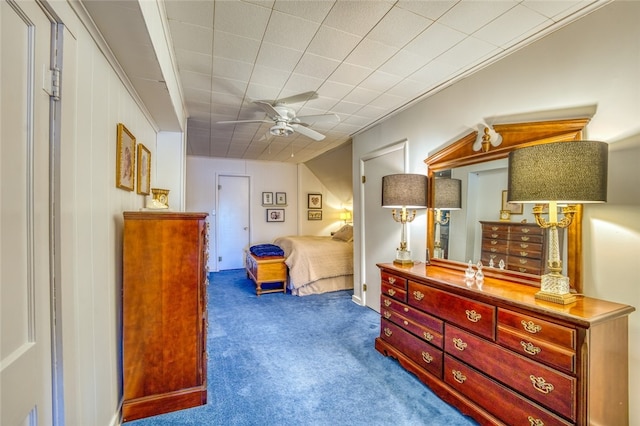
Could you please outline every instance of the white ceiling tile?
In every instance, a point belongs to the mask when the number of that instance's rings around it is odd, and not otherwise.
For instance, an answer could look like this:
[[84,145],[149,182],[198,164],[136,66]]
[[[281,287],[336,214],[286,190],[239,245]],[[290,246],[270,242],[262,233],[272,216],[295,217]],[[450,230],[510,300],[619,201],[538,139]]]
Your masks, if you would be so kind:
[[323,26],[318,31],[311,42],[308,47],[307,52],[310,53],[341,61],[353,50],[362,39],[361,37],[329,27]]
[[347,63],[342,63],[331,76],[328,80],[338,83],[349,85],[353,87],[359,84],[374,71],[374,69]]
[[437,20],[458,2],[460,0],[431,0],[427,1],[423,0],[398,0],[398,7],[409,10],[432,20]]
[[550,26],[553,22],[539,13],[520,5],[518,5],[505,13],[487,25],[476,32],[473,36],[492,44],[504,47],[511,41],[517,38],[522,34],[545,23]]
[[393,2],[377,1],[338,1],[331,10],[323,24],[328,26],[364,37],[384,16],[393,6]]
[[253,66],[251,63],[232,60],[222,57],[214,56],[213,61],[213,76],[223,78],[242,80],[247,80],[251,77]]
[[564,17],[567,13],[571,13],[579,10],[590,4],[595,2],[595,0],[565,0],[561,1],[555,0],[522,0],[522,5],[556,21]]
[[[297,17],[274,11],[269,22],[264,38],[264,41],[296,50],[305,50],[311,41],[314,35],[318,31],[319,24]],[[295,37],[290,36],[295,33]]]
[[274,5],[274,9],[287,14],[303,18],[320,24],[324,20],[334,4],[334,1],[323,0],[317,1],[277,1]]
[[351,102],[356,103],[361,105],[365,105],[371,102],[381,94],[381,91],[369,90],[360,86],[355,88],[349,94],[343,98],[343,102]]
[[457,30],[465,34],[469,35],[486,25],[519,3],[514,0],[503,0],[499,1],[462,1],[458,3],[444,14],[437,22]]
[[260,45],[259,41],[223,32],[214,31],[213,42],[213,55],[216,56],[249,63],[254,63],[257,56]]
[[197,1],[189,1],[165,0],[164,3],[169,20],[174,20],[210,28],[213,26],[213,18],[214,2]]
[[424,56],[413,53],[403,49],[398,52],[377,70],[402,77],[406,77],[425,65],[426,61],[427,61]]
[[211,90],[216,93],[228,94],[229,95],[234,96],[240,99],[243,97],[247,87],[247,82],[245,81],[221,78],[213,76],[211,80]]
[[254,4],[238,1],[216,1],[214,12],[214,30],[226,32],[257,40],[262,40],[270,16],[271,10]]
[[437,61],[441,63],[450,65],[457,69],[462,69],[467,65],[474,62],[478,59],[496,50],[496,46],[474,37],[467,37],[466,39],[438,57]]
[[335,105],[332,112],[339,114],[346,114],[350,115],[353,114],[362,108],[363,104],[343,101],[336,105]]
[[211,91],[211,79],[210,75],[191,72],[189,71],[182,71],[181,74],[181,80],[184,87],[194,89],[207,91]]
[[370,32],[366,37],[375,41],[392,46],[397,48],[401,48],[434,22],[433,21],[408,10],[399,8],[392,8],[384,17]]
[[340,62],[335,60],[307,53],[305,53],[298,64],[295,68],[294,72],[298,74],[302,74],[324,80],[332,74],[340,64]]
[[189,51],[207,54],[211,54],[212,46],[213,30],[204,27],[176,21],[171,21],[169,22],[172,40],[176,48],[183,49]]
[[298,63],[304,52],[300,50],[291,49],[273,44],[274,43],[263,42],[260,47],[260,49],[256,63],[273,69],[291,71],[296,65]]
[[194,52],[182,49],[176,49],[175,53],[179,70],[191,71],[201,73],[211,73],[212,61],[213,59],[211,55],[202,53]]
[[360,85],[361,88],[373,90],[379,92],[383,92],[389,89],[402,80],[402,77],[380,71],[375,71],[367,77]]
[[381,43],[367,38],[365,38],[349,55],[345,60],[345,62],[367,68],[376,69],[386,62],[391,57],[398,52],[398,49]]
[[286,82],[289,78],[291,74],[289,71],[285,71],[266,67],[262,66],[256,66],[251,77],[251,82],[254,84],[275,87],[282,87]]
[[316,91],[320,87],[324,80],[309,76],[293,73],[278,97],[282,98],[310,91]]
[[247,89],[247,98],[254,100],[270,100],[277,99],[279,95],[280,91],[280,87],[274,87],[250,83]]
[[435,58],[458,43],[465,38],[465,34],[436,22],[427,29],[406,46],[404,50],[421,56],[425,59],[425,63]]
[[[368,106],[370,106],[387,110],[392,110],[403,105],[407,100],[404,98],[387,92],[382,94],[377,98],[372,101]],[[363,114],[362,109],[358,114]]]

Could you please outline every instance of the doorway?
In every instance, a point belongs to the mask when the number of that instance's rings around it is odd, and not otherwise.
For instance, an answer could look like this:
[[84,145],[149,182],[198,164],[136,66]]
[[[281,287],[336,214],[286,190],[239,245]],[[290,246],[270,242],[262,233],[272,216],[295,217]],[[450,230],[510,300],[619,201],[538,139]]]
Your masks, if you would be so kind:
[[244,250],[248,249],[250,240],[250,208],[249,203],[250,181],[249,176],[225,175],[218,175],[218,187],[217,242],[217,270],[240,269],[244,267]]

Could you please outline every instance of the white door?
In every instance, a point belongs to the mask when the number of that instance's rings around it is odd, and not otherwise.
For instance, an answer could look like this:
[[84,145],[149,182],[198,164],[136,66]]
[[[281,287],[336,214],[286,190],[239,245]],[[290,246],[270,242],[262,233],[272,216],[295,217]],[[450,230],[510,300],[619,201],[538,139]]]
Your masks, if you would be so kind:
[[51,23],[35,1],[0,1],[0,178],[0,232],[1,236],[0,259],[0,423],[4,426],[52,424],[52,387],[50,309],[50,278],[49,176],[49,97],[43,89],[43,76],[50,67]]
[[394,222],[390,209],[381,207],[382,177],[390,174],[403,173],[405,164],[404,143],[391,150],[387,150],[374,154],[363,161],[363,169],[366,180],[363,186],[364,207],[363,211],[364,219],[364,234],[363,251],[365,263],[360,269],[364,272],[363,281],[366,285],[367,291],[363,292],[366,306],[379,312],[381,287],[380,272],[376,265],[378,263],[392,262],[395,257],[395,250],[399,245],[401,237],[401,229],[400,224]]
[[250,239],[249,217],[249,176],[237,176],[219,175],[218,180],[218,230],[217,249],[218,257],[217,262],[218,270],[239,269],[244,268],[244,250],[248,248]]

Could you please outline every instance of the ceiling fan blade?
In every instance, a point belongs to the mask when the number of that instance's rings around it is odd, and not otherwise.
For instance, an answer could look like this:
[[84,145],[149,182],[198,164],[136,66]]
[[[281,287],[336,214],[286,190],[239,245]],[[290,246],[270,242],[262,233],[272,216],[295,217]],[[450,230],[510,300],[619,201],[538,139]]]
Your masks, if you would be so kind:
[[312,115],[300,116],[296,118],[302,123],[338,123],[340,120],[339,115],[332,113],[328,114]]
[[223,121],[219,121],[215,123],[218,124],[236,124],[241,123],[239,124],[246,123],[271,123],[271,121],[267,120],[259,119],[261,120],[255,119],[251,119],[253,120],[241,120]]
[[280,113],[267,101],[266,101],[256,100],[258,101],[253,101],[253,103],[261,107],[267,114],[272,120],[276,120],[276,119],[281,117]]
[[290,124],[293,129],[303,135],[308,137],[314,140],[319,141],[323,140],[326,136],[316,131],[304,126],[297,124]]
[[306,92],[280,99],[275,100],[273,103],[275,105],[281,105],[296,104],[300,102],[305,102],[318,97],[318,93],[313,91],[309,92]]

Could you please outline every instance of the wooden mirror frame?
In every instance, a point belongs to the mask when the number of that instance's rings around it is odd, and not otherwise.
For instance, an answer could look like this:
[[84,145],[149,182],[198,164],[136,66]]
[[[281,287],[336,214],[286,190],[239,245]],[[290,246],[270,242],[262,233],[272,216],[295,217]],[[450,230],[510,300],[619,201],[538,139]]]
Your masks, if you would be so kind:
[[[482,149],[475,151],[473,146],[477,140],[478,132],[474,131],[436,152],[424,160],[428,168],[427,172],[429,180],[428,205],[433,207],[434,176],[437,172],[458,167],[507,158],[511,151],[520,148],[548,143],[581,140],[589,118],[576,119],[492,125],[493,129],[503,138],[499,146],[489,145],[486,150]],[[571,288],[578,293],[582,293],[582,205],[579,205],[572,224],[567,228],[567,257],[563,260],[567,267],[567,275],[570,279]],[[434,252],[434,241],[432,229],[434,229],[434,208],[429,208],[427,212],[427,245],[430,254]],[[513,271],[501,271],[512,277],[522,276],[521,281],[528,284],[539,285],[539,280],[533,281],[527,278],[531,274],[523,274]],[[443,259],[433,259],[432,263],[450,267],[460,268],[460,262]]]

